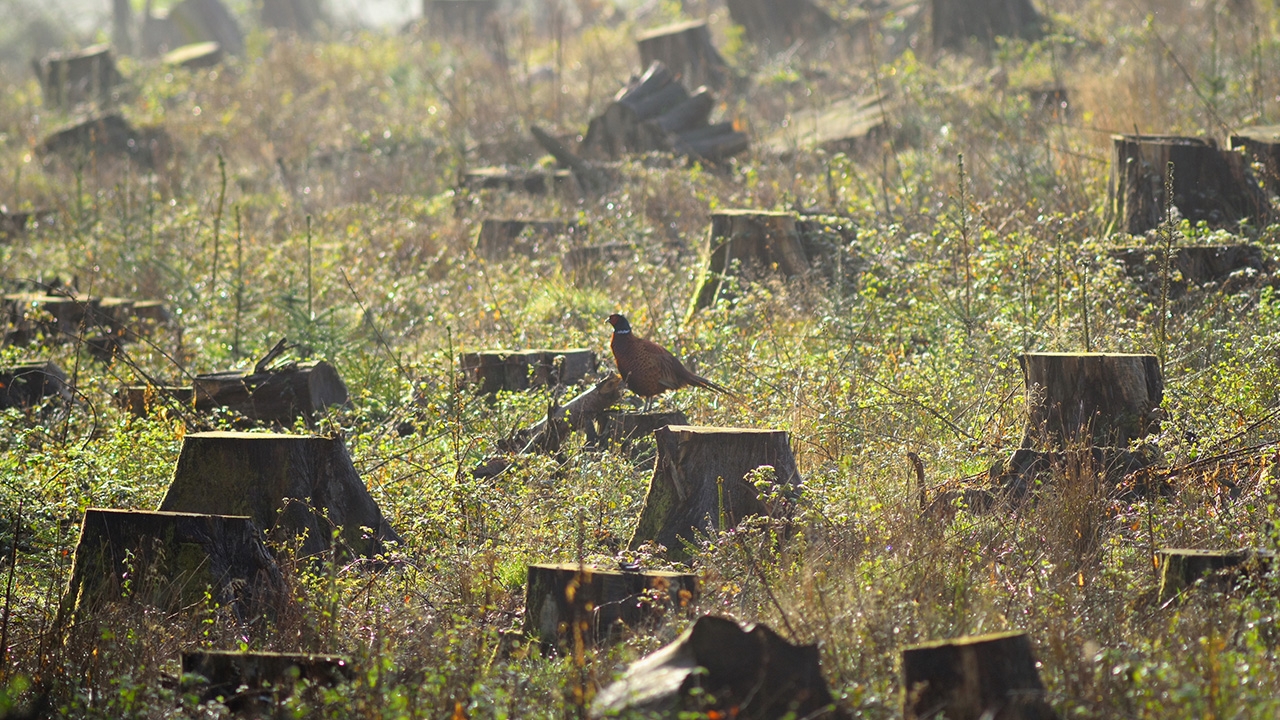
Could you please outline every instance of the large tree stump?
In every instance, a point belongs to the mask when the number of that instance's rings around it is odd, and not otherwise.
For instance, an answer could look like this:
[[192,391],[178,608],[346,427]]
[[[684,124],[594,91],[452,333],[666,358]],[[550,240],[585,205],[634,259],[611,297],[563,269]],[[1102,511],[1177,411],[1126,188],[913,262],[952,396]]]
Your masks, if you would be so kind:
[[1216,228],[1229,228],[1246,219],[1256,227],[1264,227],[1273,215],[1268,199],[1253,177],[1241,153],[1221,150],[1212,140],[1192,137],[1164,136],[1114,135],[1112,170],[1109,191],[1111,200],[1110,215],[1119,231],[1137,235],[1155,228],[1166,220],[1171,199],[1165,197],[1165,183],[1168,163],[1174,164],[1172,204],[1183,217],[1195,222],[1204,221]]
[[227,408],[252,420],[291,426],[298,417],[304,418],[311,426],[330,407],[345,405],[348,401],[347,388],[334,367],[324,361],[312,361],[301,363],[287,363],[278,367],[249,371],[228,371],[198,375],[193,380],[195,409],[204,412],[217,408]]
[[110,47],[104,44],[89,47],[79,51],[62,53],[52,53],[37,61],[33,61],[34,70],[40,82],[45,103],[51,107],[68,108],[83,102],[109,103],[119,99],[119,86],[124,83],[124,78],[116,68]]
[[601,690],[593,702],[590,717],[677,717],[692,716],[733,717],[742,720],[780,720],[784,718],[821,718],[828,720],[848,717],[835,704],[821,672],[818,645],[792,645],[763,623],[743,627],[731,619],[707,615],[702,617],[672,643],[632,664],[619,679]]
[[260,528],[248,517],[174,512],[149,512],[90,508],[86,512],[74,558],[71,580],[59,614],[64,617],[90,615],[105,604],[127,597],[171,612],[202,604],[207,590],[218,604],[232,607],[243,620],[275,613],[287,597],[281,572],[265,546]]
[[626,633],[638,631],[661,621],[668,613],[692,606],[698,595],[697,579],[695,574],[660,571],[625,571],[564,563],[529,565],[526,587],[525,634],[548,644],[571,648],[578,638],[588,646],[617,639]]
[[963,48],[970,40],[975,40],[987,47],[994,47],[995,37],[1016,37],[1035,40],[1044,34],[1044,19],[1029,0],[931,0],[932,45],[935,50]]
[[1028,424],[1022,447],[1059,451],[1081,444],[1103,447],[1124,448],[1133,440],[1138,440],[1159,429],[1163,396],[1163,382],[1158,360],[1154,355],[1087,353],[1028,353],[1020,357],[1026,389]]
[[522,392],[537,387],[577,384],[598,368],[598,359],[595,352],[588,349],[576,348],[572,349],[535,349],[520,351],[497,350],[465,352],[459,356],[460,369],[466,382],[480,386],[475,390],[482,395],[502,391]]
[[586,227],[580,223],[546,219],[507,219],[485,218],[482,223],[476,242],[476,251],[481,256],[490,259],[502,259],[514,253],[533,258],[546,254],[550,251],[559,252],[555,241],[560,238],[575,238],[586,235]]
[[837,22],[825,11],[809,0],[726,0],[732,22],[743,27],[747,38],[753,43],[765,46],[770,53],[779,53],[800,40],[818,39],[838,26]]
[[324,19],[324,13],[318,0],[263,0],[261,8],[261,19],[264,26],[293,32],[306,36],[314,33],[318,24]]
[[341,656],[292,653],[197,650],[181,652],[182,675],[197,676],[205,681],[198,683],[201,702],[209,702],[221,698],[233,712],[259,717],[267,714],[253,711],[267,709],[252,707],[253,701],[259,700],[259,692],[242,692],[241,687],[251,691],[268,691],[274,702],[290,697],[297,683],[304,680],[321,687],[333,687],[354,679],[355,673],[349,660]]
[[684,543],[695,542],[698,535],[733,528],[746,516],[787,514],[788,508],[767,506],[760,498],[756,488],[743,480],[746,475],[764,465],[774,468],[773,482],[785,492],[794,493],[801,482],[786,431],[675,425],[656,429],[657,460],[642,512],[629,543],[633,550],[646,542],[654,541],[668,548],[671,557],[685,557]]
[[260,433],[208,432],[186,434],[170,486],[159,509],[165,511],[247,515],[266,530],[271,541],[296,541],[300,557],[329,550],[335,528],[339,531],[338,540],[356,555],[371,556],[383,551],[383,541],[400,541],[360,479],[341,438]]
[[624,242],[616,242],[572,248],[566,251],[562,259],[562,270],[574,285],[585,285],[599,278],[607,276],[609,267],[625,262],[635,256],[636,250],[632,244]]
[[1047,720],[1058,717],[1044,699],[1045,689],[1038,672],[1029,636],[1021,632],[1007,632],[926,643],[908,648],[902,652],[902,672],[903,710],[905,720],[922,720],[945,717],[949,720]]
[[153,169],[162,164],[172,152],[172,140],[162,127],[135,128],[120,115],[109,114],[88,119],[57,131],[46,138],[37,149],[39,154],[56,156],[72,164],[80,165],[94,158],[126,158],[144,168]]
[[[1269,263],[1259,246],[1247,244],[1232,245],[1194,246],[1173,247],[1169,259],[1169,296],[1176,299],[1183,296],[1193,286],[1219,285],[1224,291],[1235,291],[1269,275],[1270,271]],[[1123,264],[1126,274],[1148,292],[1158,294],[1164,286],[1164,249],[1159,246],[1118,248],[1108,254]]]
[[727,64],[713,45],[707,23],[701,19],[662,27],[641,33],[636,39],[642,66],[648,67],[655,61],[660,61],[682,78],[684,84],[690,87],[706,86],[716,89],[724,88],[729,78]]
[[1158,594],[1158,602],[1165,603],[1181,594],[1203,578],[1206,583],[1221,590],[1228,590],[1236,586],[1244,578],[1250,575],[1261,575],[1271,568],[1275,560],[1275,552],[1249,550],[1245,549],[1229,551],[1163,548],[1156,553],[1161,579]]
[[726,292],[725,281],[735,275],[748,282],[772,273],[785,277],[805,275],[810,267],[800,238],[795,213],[745,210],[726,210],[713,213],[706,244],[708,264],[690,305],[689,315],[714,304]]
[[0,367],[0,409],[16,407],[24,408],[36,406],[45,398],[55,396],[67,401],[72,397],[65,372],[56,364],[51,361],[29,361]]

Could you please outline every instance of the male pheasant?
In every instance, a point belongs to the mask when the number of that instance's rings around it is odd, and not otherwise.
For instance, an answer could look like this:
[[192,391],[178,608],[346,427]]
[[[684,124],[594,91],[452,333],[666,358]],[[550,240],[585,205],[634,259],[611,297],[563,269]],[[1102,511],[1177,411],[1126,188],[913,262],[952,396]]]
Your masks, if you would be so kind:
[[646,412],[655,396],[667,391],[689,386],[701,387],[732,396],[731,391],[691,372],[670,352],[652,341],[635,336],[626,317],[620,314],[613,314],[607,319],[614,329],[610,345],[618,370],[629,389],[646,400],[645,407]]

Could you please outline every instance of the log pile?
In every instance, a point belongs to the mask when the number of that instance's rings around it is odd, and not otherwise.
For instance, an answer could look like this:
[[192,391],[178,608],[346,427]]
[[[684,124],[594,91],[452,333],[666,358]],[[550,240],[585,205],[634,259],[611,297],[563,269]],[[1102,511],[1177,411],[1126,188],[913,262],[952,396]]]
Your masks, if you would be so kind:
[[662,62],[654,61],[644,74],[619,91],[604,113],[591,121],[577,153],[583,157],[616,159],[628,154],[641,154],[651,152],[670,152],[710,161],[724,160],[747,149],[750,140],[732,122],[708,123],[716,102],[710,90],[704,86],[691,93]]
[[51,53],[37,61],[33,60],[33,68],[40,82],[45,105],[66,109],[85,102],[108,104],[120,100],[120,87],[125,80],[116,67],[111,49],[106,45],[95,45],[78,51]]

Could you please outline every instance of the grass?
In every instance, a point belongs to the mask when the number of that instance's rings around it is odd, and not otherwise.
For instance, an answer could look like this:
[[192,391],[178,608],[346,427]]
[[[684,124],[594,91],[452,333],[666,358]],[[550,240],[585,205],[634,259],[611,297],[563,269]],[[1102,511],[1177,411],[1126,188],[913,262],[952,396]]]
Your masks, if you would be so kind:
[[[575,560],[580,526],[587,559],[610,563],[638,516],[651,468],[573,441],[556,457],[527,457],[498,479],[475,480],[468,472],[510,432],[545,413],[547,391],[480,399],[455,386],[456,354],[469,347],[591,347],[605,353],[609,312],[625,311],[640,334],[658,340],[745,401],[685,390],[663,400],[698,423],[787,429],[805,482],[791,539],[762,522],[706,539],[691,561],[705,588],[697,609],[770,624],[798,642],[819,642],[825,675],[841,705],[860,718],[899,715],[898,654],[912,642],[1013,628],[1031,633],[1052,703],[1067,717],[1267,717],[1277,710],[1277,592],[1270,579],[1230,593],[1202,593],[1168,608],[1155,604],[1151,546],[1274,547],[1277,503],[1271,464],[1234,478],[1239,490],[1188,477],[1169,495],[1119,501],[1084,467],[1063,472],[1027,507],[939,522],[917,516],[909,450],[922,456],[931,487],[983,471],[1019,444],[1024,414],[1019,352],[1091,349],[1163,353],[1168,419],[1155,439],[1169,465],[1275,440],[1280,301],[1269,287],[1226,296],[1210,289],[1162,302],[1127,281],[1105,252],[1122,239],[1104,236],[1110,132],[1224,133],[1221,126],[1275,121],[1280,80],[1255,70],[1280,60],[1277,9],[1259,2],[1246,22],[1232,3],[1059,2],[1051,37],[941,57],[820,47],[777,58],[757,56],[718,12],[714,34],[734,39],[739,72],[758,77],[718,110],[764,135],[792,111],[884,85],[905,100],[887,141],[843,153],[802,152],[785,160],[751,152],[720,168],[632,159],[618,169],[624,180],[600,197],[520,196],[456,188],[463,168],[540,159],[528,122],[578,133],[633,71],[632,23],[586,28],[566,36],[559,89],[530,71],[558,56],[533,30],[509,35],[505,69],[481,46],[357,32],[313,41],[254,33],[247,57],[198,74],[122,61],[138,93],[121,108],[134,124],[163,124],[177,150],[155,174],[103,161],[78,167],[38,156],[34,144],[68,117],[44,106],[26,67],[4,66],[0,85],[0,199],[11,208],[49,208],[56,221],[0,248],[4,280],[73,278],[84,292],[166,300],[180,325],[128,350],[137,368],[169,380],[252,361],[284,334],[337,365],[353,395],[353,407],[327,418],[325,429],[342,432],[368,488],[405,540],[398,566],[373,575],[338,563],[285,563],[294,606],[268,628],[250,633],[212,603],[172,617],[130,602],[61,643],[53,619],[85,507],[155,508],[188,428],[174,415],[128,418],[110,399],[134,371],[92,362],[76,343],[0,348],[0,358],[49,357],[75,373],[78,403],[0,415],[0,548],[18,539],[10,613],[0,709],[42,682],[60,715],[79,717],[219,716],[180,689],[177,651],[193,647],[346,653],[362,671],[348,686],[298,693],[282,712],[315,717],[576,716],[578,678],[604,684],[626,663],[672,639],[690,620],[675,616],[656,631],[577,658],[490,661],[501,630],[520,624],[525,563]],[[682,322],[699,275],[710,212],[729,207],[820,210],[849,216],[856,237],[843,250],[858,269],[844,286],[817,279],[760,283]],[[589,223],[592,241],[627,243],[631,258],[569,282],[557,253],[491,262],[470,249],[485,216],[563,216]],[[1016,87],[1054,82],[1070,88],[1071,115],[1040,117]],[[1176,242],[1213,244],[1223,236],[1182,222]],[[1276,255],[1275,228],[1244,228],[1242,236]],[[1009,86],[988,82],[990,67],[1004,68]]]

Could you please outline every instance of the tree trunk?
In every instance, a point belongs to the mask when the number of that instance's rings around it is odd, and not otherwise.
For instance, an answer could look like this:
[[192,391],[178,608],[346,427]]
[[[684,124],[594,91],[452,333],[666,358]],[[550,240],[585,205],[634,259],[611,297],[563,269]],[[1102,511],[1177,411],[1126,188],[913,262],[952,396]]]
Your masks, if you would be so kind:
[[642,631],[659,622],[670,612],[692,607],[698,596],[697,578],[695,574],[660,571],[628,571],[605,569],[574,563],[529,565],[526,587],[525,634],[561,648],[572,648],[579,638],[585,647],[623,638],[628,632]]
[[1229,590],[1237,585],[1242,578],[1249,575],[1262,575],[1273,565],[1275,557],[1273,552],[1246,550],[1227,551],[1165,548],[1157,551],[1157,558],[1161,573],[1158,601],[1162,604],[1180,595],[1202,578],[1221,590]]
[[585,236],[587,228],[579,223],[545,219],[505,219],[487,218],[482,221],[482,225],[477,237],[476,250],[481,256],[490,259],[500,259],[508,257],[513,251],[530,258],[546,255],[551,250],[559,251],[554,241],[559,238]]
[[217,408],[227,408],[255,421],[291,426],[298,417],[304,418],[310,427],[330,406],[344,406],[348,401],[347,389],[336,370],[324,360],[301,363],[292,363],[258,372],[229,371],[199,375],[193,380],[195,410],[204,412]]
[[995,37],[1017,37],[1033,40],[1043,35],[1044,20],[1029,0],[932,0],[931,7],[932,40],[934,50],[951,49],[961,49],[972,39],[989,48],[993,48]]
[[462,353],[459,357],[460,369],[467,383],[478,385],[477,393],[488,394],[499,391],[519,392],[542,386],[575,385],[599,368],[596,352],[588,349],[571,349],[536,349],[521,351],[493,350]]
[[[333,687],[353,679],[356,673],[348,659],[342,657],[327,655],[249,651],[192,650],[181,652],[182,675],[202,677],[203,681],[197,684],[201,703],[223,698],[231,712],[252,717],[270,717],[274,708],[253,706],[267,692],[274,703],[291,696],[296,683],[304,680],[321,687]],[[241,687],[260,692],[242,692]]]
[[1109,192],[1111,200],[1110,216],[1119,231],[1139,235],[1157,227],[1166,220],[1170,202],[1165,196],[1165,183],[1168,163],[1174,164],[1172,203],[1181,216],[1195,222],[1204,221],[1214,228],[1233,228],[1240,220],[1248,220],[1256,227],[1264,227],[1272,216],[1269,200],[1253,178],[1244,159],[1239,153],[1220,150],[1212,141],[1193,137],[1114,135],[1112,169]]
[[[1230,292],[1267,278],[1272,270],[1260,247],[1247,244],[1233,245],[1195,246],[1173,247],[1169,262],[1169,298],[1181,298],[1191,287],[1215,284]],[[1109,252],[1110,256],[1123,264],[1125,273],[1149,293],[1158,295],[1164,287],[1164,251],[1160,246],[1118,248]]]
[[16,407],[29,408],[39,404],[43,398],[57,396],[66,401],[70,401],[72,397],[67,377],[58,365],[50,361],[29,361],[7,366],[0,367],[0,409]]
[[[383,541],[399,541],[356,471],[341,438],[335,438],[263,433],[208,432],[186,434],[170,487],[159,509],[163,511],[248,515],[274,540],[297,542],[300,556],[313,555],[330,549],[334,529],[339,531],[338,540],[351,554],[371,556],[383,551]],[[374,534],[369,538],[363,528],[371,528]]]
[[923,720],[945,716],[949,720],[1047,720],[1058,717],[1044,699],[1045,689],[1038,672],[1029,636],[1021,632],[1008,632],[927,643],[908,648],[902,654],[904,720]]
[[637,41],[642,66],[649,67],[655,61],[660,61],[682,79],[683,83],[689,87],[704,85],[721,90],[727,83],[729,75],[727,65],[712,43],[706,21],[697,20],[661,27],[639,34]]
[[245,51],[244,40],[244,33],[235,17],[220,0],[183,0],[170,8],[168,17],[177,29],[180,40],[174,47],[200,42],[216,41],[227,55],[243,56]]
[[1056,451],[1084,444],[1100,447],[1124,448],[1133,440],[1138,440],[1159,429],[1163,396],[1163,382],[1158,359],[1152,355],[1085,353],[1028,353],[1020,357],[1026,388],[1028,423],[1022,447]]
[[786,431],[675,425],[656,429],[657,460],[642,512],[629,543],[632,550],[651,540],[668,548],[668,556],[677,559],[687,556],[683,544],[696,542],[699,535],[735,527],[744,517],[763,514],[778,516],[790,513],[785,503],[771,507],[759,498],[757,489],[743,480],[746,475],[762,466],[774,467],[773,483],[785,492],[792,491],[801,483]]
[[708,265],[691,304],[689,315],[713,304],[728,291],[724,286],[725,280],[732,275],[740,275],[744,281],[751,281],[767,274],[778,274],[785,277],[804,275],[810,268],[798,233],[796,216],[789,212],[770,212],[746,210],[727,210],[713,213],[707,244]]

